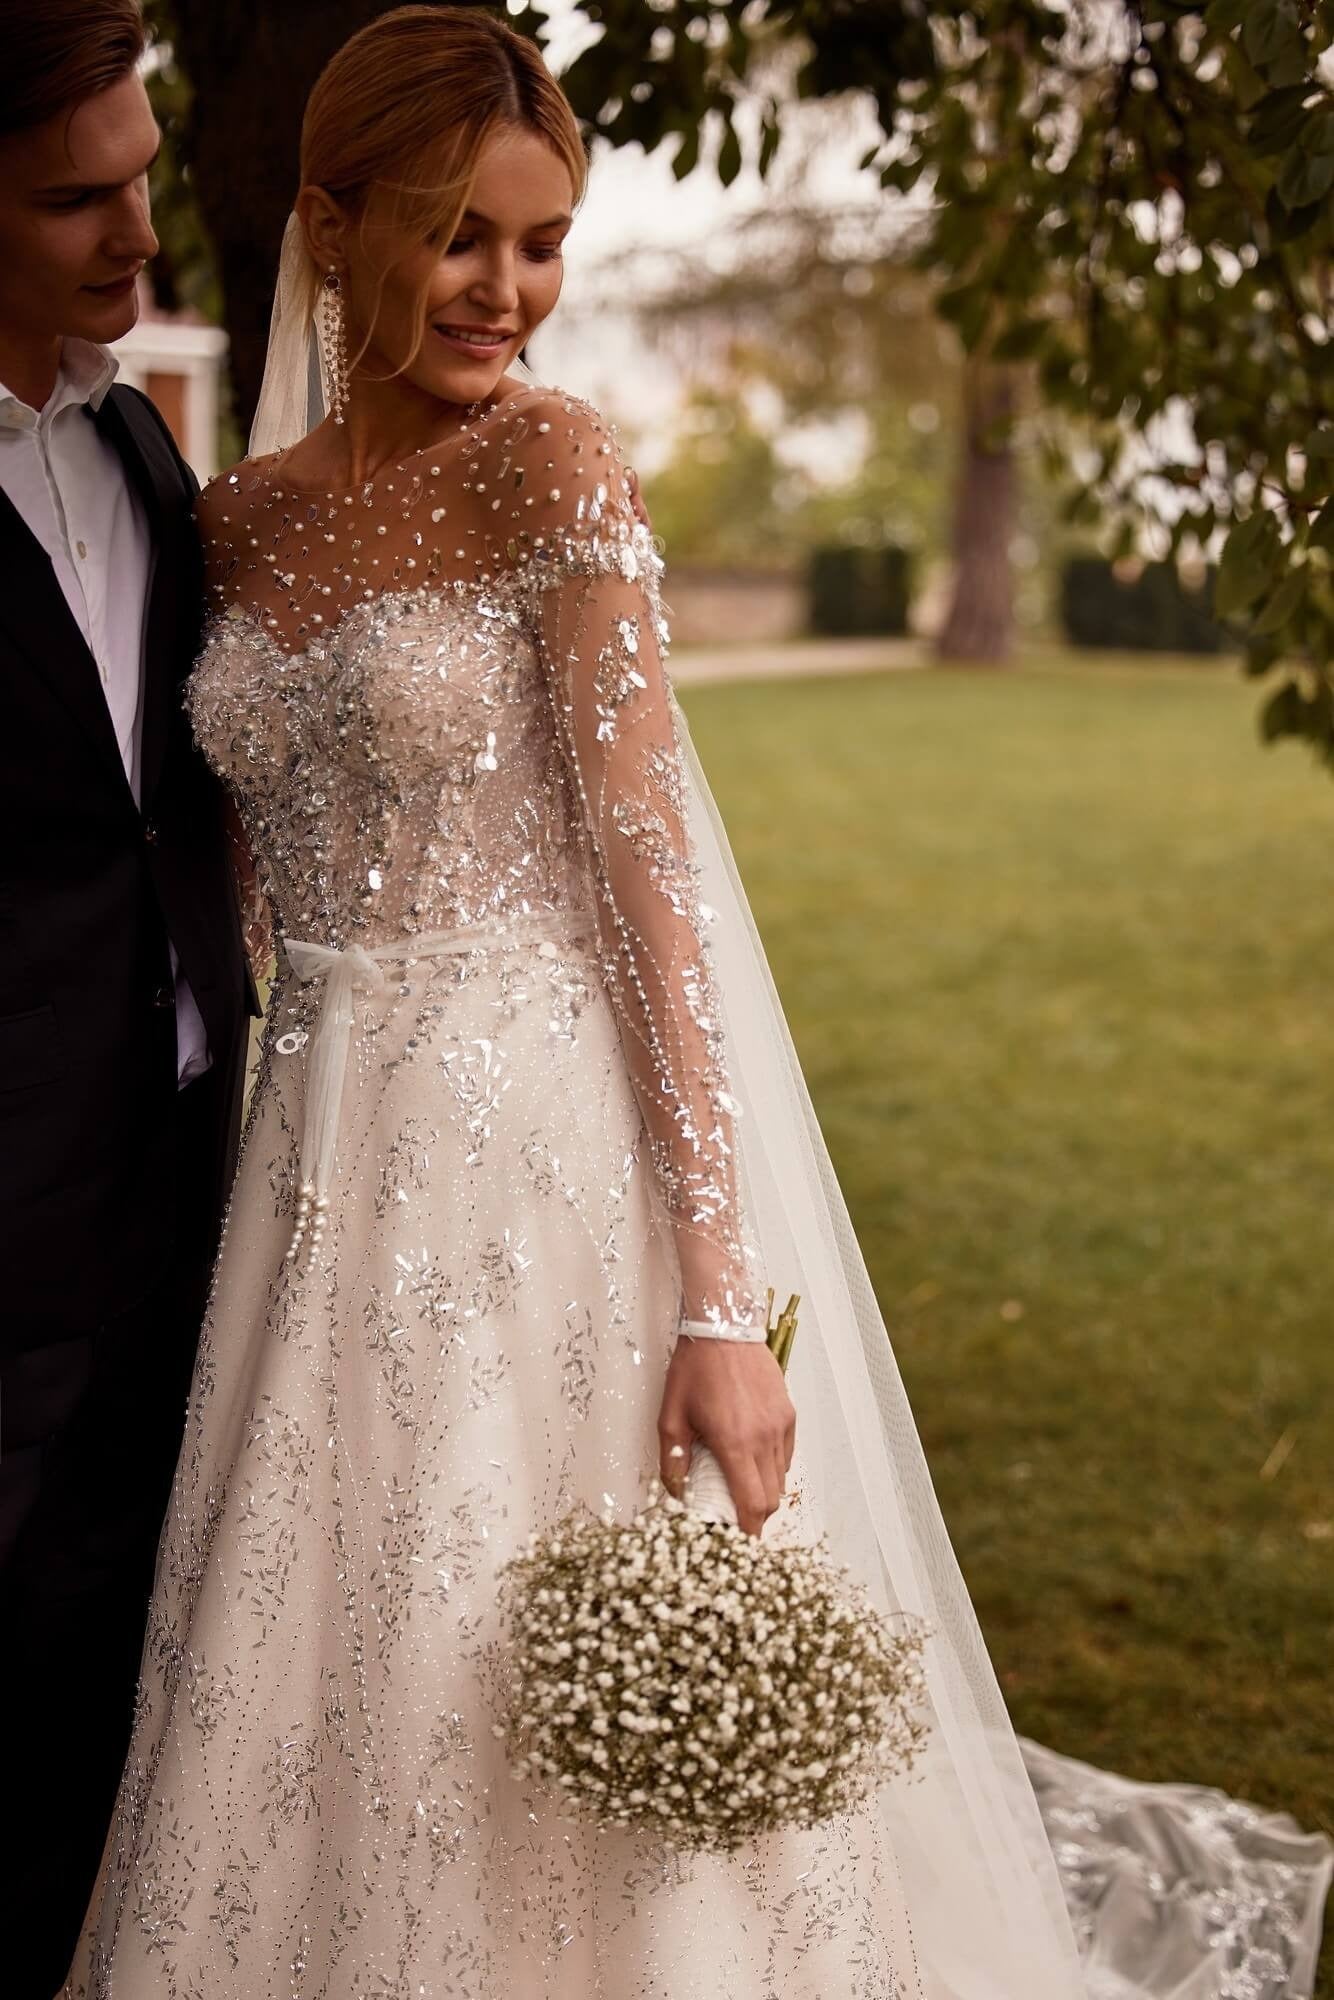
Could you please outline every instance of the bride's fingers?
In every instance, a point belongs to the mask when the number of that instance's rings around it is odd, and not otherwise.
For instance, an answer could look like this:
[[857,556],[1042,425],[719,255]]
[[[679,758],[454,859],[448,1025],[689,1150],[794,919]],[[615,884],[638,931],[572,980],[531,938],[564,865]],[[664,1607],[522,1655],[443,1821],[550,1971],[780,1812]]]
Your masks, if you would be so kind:
[[759,1535],[770,1512],[766,1478],[753,1451],[714,1447],[714,1451],[738,1514],[738,1524],[748,1534]]
[[681,1498],[690,1463],[692,1437],[688,1428],[683,1425],[669,1424],[659,1426],[660,1476],[664,1488],[676,1498]]

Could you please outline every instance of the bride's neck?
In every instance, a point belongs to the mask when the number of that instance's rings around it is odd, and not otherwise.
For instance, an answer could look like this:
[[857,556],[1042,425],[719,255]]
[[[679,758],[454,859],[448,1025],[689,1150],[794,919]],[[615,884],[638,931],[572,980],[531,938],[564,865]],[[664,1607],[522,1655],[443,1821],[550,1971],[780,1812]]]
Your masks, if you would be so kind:
[[443,401],[400,377],[385,381],[368,381],[355,376],[343,425],[325,425],[326,448],[339,483],[354,487],[374,478],[385,466],[398,462],[449,431],[451,417],[462,424],[468,407]]

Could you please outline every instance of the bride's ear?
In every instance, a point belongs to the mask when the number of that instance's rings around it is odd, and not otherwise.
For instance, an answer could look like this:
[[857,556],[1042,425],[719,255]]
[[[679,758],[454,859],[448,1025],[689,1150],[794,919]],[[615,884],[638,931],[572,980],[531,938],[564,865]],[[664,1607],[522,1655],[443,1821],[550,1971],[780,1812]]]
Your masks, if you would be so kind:
[[319,269],[342,268],[346,261],[345,244],[348,219],[343,209],[322,187],[309,185],[301,188],[294,205],[302,226],[308,250]]

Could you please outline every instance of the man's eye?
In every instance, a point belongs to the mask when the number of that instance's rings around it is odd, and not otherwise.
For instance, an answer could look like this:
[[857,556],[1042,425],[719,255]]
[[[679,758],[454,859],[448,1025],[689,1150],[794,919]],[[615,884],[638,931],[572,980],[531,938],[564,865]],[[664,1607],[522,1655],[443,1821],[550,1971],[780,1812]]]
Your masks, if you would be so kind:
[[73,211],[88,206],[93,198],[91,192],[83,192],[48,204],[51,209],[60,213]]

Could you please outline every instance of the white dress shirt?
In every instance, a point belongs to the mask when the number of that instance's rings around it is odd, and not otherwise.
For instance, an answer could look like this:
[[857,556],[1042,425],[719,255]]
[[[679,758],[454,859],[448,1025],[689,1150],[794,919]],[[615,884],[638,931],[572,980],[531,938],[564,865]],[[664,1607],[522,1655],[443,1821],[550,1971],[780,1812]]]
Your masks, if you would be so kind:
[[[0,486],[50,559],[66,601],[96,663],[131,792],[139,805],[144,665],[144,629],[152,555],[148,521],[118,454],[86,416],[84,405],[97,410],[117,372],[117,360],[106,350],[84,340],[66,339],[56,386],[39,414],[0,384]],[[171,945],[176,997],[178,1084],[184,1085],[210,1066],[204,1022]]]

